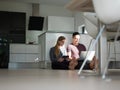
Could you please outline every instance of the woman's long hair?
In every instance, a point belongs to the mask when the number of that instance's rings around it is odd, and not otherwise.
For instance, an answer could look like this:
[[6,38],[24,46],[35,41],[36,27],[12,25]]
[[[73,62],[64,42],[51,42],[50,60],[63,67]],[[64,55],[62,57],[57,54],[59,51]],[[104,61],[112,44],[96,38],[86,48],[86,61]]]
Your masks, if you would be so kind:
[[57,58],[60,53],[60,47],[59,49],[60,45],[59,41],[65,40],[66,38],[64,36],[60,36],[57,40],[55,47],[55,54]]

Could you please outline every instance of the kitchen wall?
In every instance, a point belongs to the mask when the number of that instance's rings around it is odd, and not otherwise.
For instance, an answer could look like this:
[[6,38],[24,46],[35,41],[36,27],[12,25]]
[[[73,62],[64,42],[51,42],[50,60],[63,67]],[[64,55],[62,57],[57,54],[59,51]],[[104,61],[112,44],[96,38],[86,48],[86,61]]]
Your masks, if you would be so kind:
[[84,16],[83,12],[77,12],[74,14],[75,20],[75,31],[78,31],[79,26],[84,25]]
[[[38,35],[42,34],[45,30],[46,32],[46,28],[45,27],[43,31],[29,31],[28,28],[28,24],[29,16],[33,15],[32,14],[32,3],[23,3],[19,2],[5,1],[0,1],[0,11],[7,11],[22,12],[26,12],[26,43],[30,42],[31,41],[35,41],[33,42],[38,43]],[[74,16],[76,21],[74,22],[76,22],[75,29],[77,32],[77,28],[78,24],[83,23],[83,19],[80,15],[81,15],[80,13],[75,15],[75,14],[72,13],[72,12],[68,10],[64,7],[57,6],[45,5],[40,5],[39,10],[39,15],[45,17],[45,21],[46,21],[47,16],[63,16],[70,17]],[[78,17],[80,16],[80,18]],[[46,24],[47,26],[47,23]]]

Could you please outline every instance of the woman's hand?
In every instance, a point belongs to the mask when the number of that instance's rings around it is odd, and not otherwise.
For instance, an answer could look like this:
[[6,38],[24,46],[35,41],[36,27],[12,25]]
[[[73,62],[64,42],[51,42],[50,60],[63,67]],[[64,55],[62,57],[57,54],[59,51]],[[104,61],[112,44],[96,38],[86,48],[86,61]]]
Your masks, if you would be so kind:
[[65,59],[68,61],[72,60],[68,57]]
[[60,58],[59,57],[58,62],[60,62],[64,61],[64,58]]

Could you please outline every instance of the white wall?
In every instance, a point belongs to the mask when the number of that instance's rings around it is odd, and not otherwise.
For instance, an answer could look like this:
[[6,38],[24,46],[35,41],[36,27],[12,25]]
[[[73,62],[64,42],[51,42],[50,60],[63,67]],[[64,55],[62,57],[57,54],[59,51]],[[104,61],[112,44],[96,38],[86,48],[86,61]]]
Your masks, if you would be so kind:
[[70,16],[71,17],[73,15],[72,12],[63,7],[58,6],[44,5],[40,5],[40,15],[43,16]]
[[5,11],[13,11],[26,12],[28,16],[29,15],[31,14],[31,7],[32,9],[31,4],[23,3],[14,2],[10,1],[11,2],[0,1],[0,10]]
[[26,39],[27,42],[32,41],[34,41],[38,43],[38,35],[39,35],[46,31],[47,27],[47,16],[61,16],[72,17],[72,12],[71,12],[63,7],[58,6],[44,5],[40,5],[40,10],[39,8],[40,12],[39,10],[39,15],[45,17],[45,18],[44,22],[45,20],[44,25],[43,31],[27,31],[26,34],[27,32],[26,38],[27,36],[27,41]]
[[84,24],[84,19],[83,12],[78,12],[74,14],[75,18],[75,31],[78,31],[78,26],[80,26]]
[[[29,31],[27,30],[28,28],[28,24],[29,16],[33,15],[32,14],[32,3],[22,3],[18,2],[4,1],[0,1],[0,10],[3,11],[9,11],[22,12],[26,12],[26,44],[27,43],[31,41],[35,41],[33,42],[38,43],[38,35],[42,34],[44,31],[45,31],[47,30],[40,31]],[[45,18],[45,22],[46,20],[47,15],[48,16],[67,16],[71,17],[73,15],[72,12],[71,12],[63,7],[57,6],[44,5],[40,5],[39,14],[40,16],[44,16]],[[46,22],[44,23],[48,24]]]

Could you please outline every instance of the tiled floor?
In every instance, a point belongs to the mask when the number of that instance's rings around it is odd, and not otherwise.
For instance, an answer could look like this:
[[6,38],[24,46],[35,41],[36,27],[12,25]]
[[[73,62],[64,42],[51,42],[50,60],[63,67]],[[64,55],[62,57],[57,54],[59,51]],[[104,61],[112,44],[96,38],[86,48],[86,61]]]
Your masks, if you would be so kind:
[[[101,76],[96,75],[92,74],[90,74],[91,72],[82,72],[82,74],[80,76],[76,73],[79,71],[63,70],[54,70],[36,69],[27,69],[19,70],[21,69],[16,70],[12,70],[2,69],[0,71],[0,90],[120,90],[120,74],[110,75],[109,76],[110,79],[102,80]],[[87,74],[89,73],[89,75]]]

